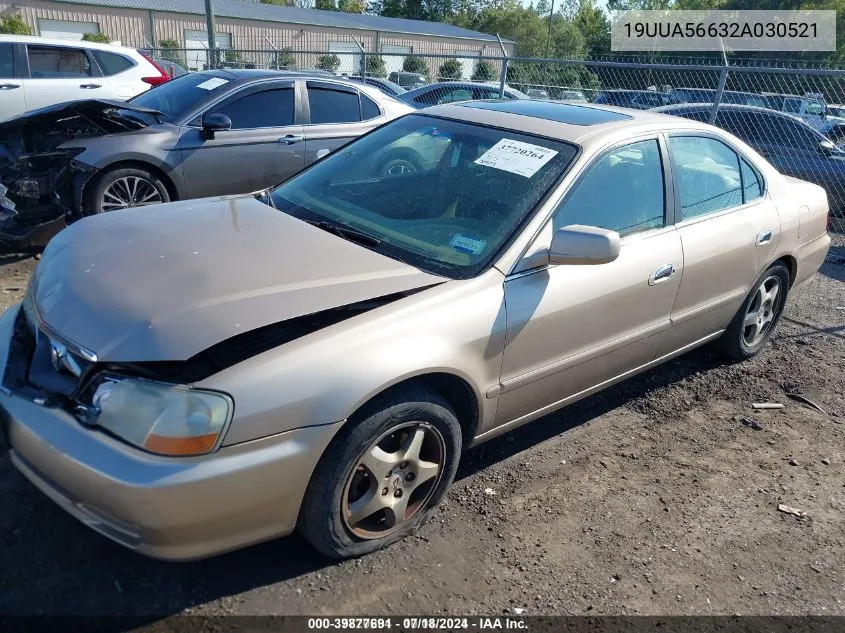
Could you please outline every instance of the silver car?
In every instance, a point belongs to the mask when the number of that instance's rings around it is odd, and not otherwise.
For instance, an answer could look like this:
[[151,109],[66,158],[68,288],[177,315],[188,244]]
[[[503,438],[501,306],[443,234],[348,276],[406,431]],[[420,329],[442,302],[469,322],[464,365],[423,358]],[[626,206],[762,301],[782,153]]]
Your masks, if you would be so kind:
[[219,70],[184,75],[154,88],[126,103],[103,100],[76,101],[40,109],[0,125],[0,182],[9,189],[8,198],[15,203],[16,213],[0,221],[0,239],[24,241],[38,226],[54,221],[62,229],[65,220],[112,210],[215,195],[245,193],[275,185],[326,154],[387,121],[413,110],[374,87],[330,77],[262,70]]
[[[318,550],[337,558],[366,554],[412,533],[436,511],[454,477],[463,448],[488,440],[710,341],[730,358],[742,360],[761,352],[776,326],[790,290],[816,273],[828,250],[826,192],[816,185],[783,176],[750,147],[722,130],[682,118],[620,109],[526,100],[444,105],[391,121],[266,193],[182,202],[85,218],[54,238],[43,254],[22,304],[0,318],[0,427],[9,439],[12,463],[47,496],[93,529],[137,552],[168,559],[198,558],[300,530]],[[394,147],[419,150],[419,168],[383,174],[378,167]]]

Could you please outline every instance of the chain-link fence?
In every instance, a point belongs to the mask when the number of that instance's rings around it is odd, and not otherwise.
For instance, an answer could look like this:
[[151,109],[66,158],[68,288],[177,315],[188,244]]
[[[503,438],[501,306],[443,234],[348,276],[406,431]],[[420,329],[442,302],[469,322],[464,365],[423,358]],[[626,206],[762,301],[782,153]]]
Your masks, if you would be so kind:
[[817,183],[828,191],[832,229],[845,232],[845,106],[838,106],[845,102],[845,69],[813,64],[791,64],[761,60],[726,61],[715,58],[702,59],[682,58],[655,62],[639,58],[594,60],[522,58],[458,55],[428,55],[357,52],[295,51],[288,48],[251,50],[189,48],[185,49],[159,49],[151,52],[167,68],[181,67],[191,71],[215,67],[272,69],[310,72],[344,76],[375,85],[392,94],[418,89],[409,100],[416,107],[472,99],[525,97],[576,102],[592,102],[644,110],[658,108],[668,113],[714,124],[733,133],[767,157],[782,173]]

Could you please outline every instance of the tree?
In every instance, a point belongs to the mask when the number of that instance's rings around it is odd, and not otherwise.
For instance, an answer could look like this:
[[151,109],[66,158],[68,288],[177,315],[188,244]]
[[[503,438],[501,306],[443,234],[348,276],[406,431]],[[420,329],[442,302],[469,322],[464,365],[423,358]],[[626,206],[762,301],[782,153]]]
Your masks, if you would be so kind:
[[459,61],[454,59],[452,60],[447,60],[439,67],[437,76],[438,80],[459,80],[462,78],[463,70],[462,66]]
[[341,62],[338,56],[332,53],[324,54],[319,57],[317,63],[317,68],[335,73],[339,67]]
[[355,13],[360,14],[364,12],[365,6],[363,0],[338,0],[338,4],[337,7],[339,11],[349,13]]
[[587,55],[606,55],[611,50],[610,37],[610,24],[603,10],[597,6],[595,0],[580,0],[573,16],[572,21],[575,27],[579,29],[584,38]]
[[296,67],[297,63],[295,54],[291,48],[287,47],[275,52],[272,66],[277,69],[290,69]]
[[314,0],[314,8],[319,10],[336,11],[338,10],[336,0]]
[[551,12],[549,0],[539,0],[534,10],[539,16],[544,17],[548,15]]
[[31,29],[19,14],[0,17],[0,33],[4,34],[25,35],[31,35]]
[[99,43],[104,43],[106,44],[111,43],[111,39],[106,35],[102,33],[85,33],[82,38],[83,42],[84,41]]
[[370,76],[383,78],[387,75],[384,60],[380,55],[366,55],[366,74]]
[[418,73],[428,76],[428,64],[423,58],[415,55],[410,55],[404,58],[402,70],[406,72]]
[[264,4],[268,4],[280,6],[291,6],[300,8],[304,8],[308,9],[313,7],[313,0],[260,0],[260,2]]
[[487,62],[483,60],[478,60],[471,78],[474,81],[478,81],[485,82],[490,81],[496,77],[496,73],[492,66]]
[[161,58],[184,66],[186,63],[182,52],[178,50],[180,48],[180,44],[176,40],[168,39],[159,40],[160,54]]

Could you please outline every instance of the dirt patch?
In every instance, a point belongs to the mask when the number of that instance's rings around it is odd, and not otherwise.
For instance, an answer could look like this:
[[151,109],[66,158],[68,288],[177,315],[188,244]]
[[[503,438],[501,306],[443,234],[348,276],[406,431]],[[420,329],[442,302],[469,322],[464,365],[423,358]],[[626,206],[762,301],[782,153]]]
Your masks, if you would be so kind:
[[[773,342],[753,361],[731,365],[719,364],[705,348],[467,452],[443,510],[415,537],[363,559],[334,564],[316,555],[296,536],[197,563],[171,564],[147,560],[122,549],[77,523],[25,482],[4,456],[0,465],[0,613],[266,614],[499,613],[521,606],[529,614],[844,614],[845,496],[845,250],[841,237],[822,271],[792,295]],[[0,308],[19,301],[33,259],[0,261]],[[752,410],[750,402],[779,402],[783,410]],[[799,392],[819,405],[824,413],[788,397]],[[777,510],[781,504],[806,512],[804,517]]]

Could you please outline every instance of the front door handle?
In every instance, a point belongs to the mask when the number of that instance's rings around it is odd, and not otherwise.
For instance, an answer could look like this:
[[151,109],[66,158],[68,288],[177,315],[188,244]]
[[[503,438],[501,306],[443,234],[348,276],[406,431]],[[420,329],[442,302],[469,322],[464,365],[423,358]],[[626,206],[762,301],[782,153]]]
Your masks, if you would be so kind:
[[279,138],[277,142],[291,145],[300,142],[304,140],[304,136],[294,135],[286,135]]
[[0,84],[0,90],[11,90],[16,89],[22,87],[18,84],[6,83],[2,83],[4,84]]
[[769,244],[771,242],[773,235],[773,229],[765,229],[759,233],[756,239],[755,246],[761,246]]
[[653,286],[666,281],[671,278],[675,271],[674,264],[668,263],[659,267],[651,276],[648,282],[650,286]]
[[99,84],[89,83],[91,84],[81,84],[79,87],[83,89],[94,89],[102,87],[102,86],[103,85]]

